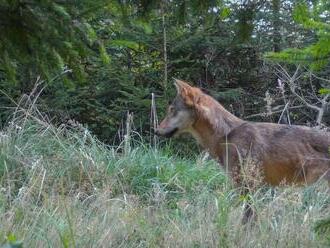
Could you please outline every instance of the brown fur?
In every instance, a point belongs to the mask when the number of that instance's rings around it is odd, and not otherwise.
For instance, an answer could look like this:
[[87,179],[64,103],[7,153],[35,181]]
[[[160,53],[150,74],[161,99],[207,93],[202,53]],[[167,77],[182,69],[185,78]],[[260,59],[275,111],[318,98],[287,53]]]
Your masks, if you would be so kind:
[[[178,95],[193,114],[190,125],[185,124],[185,131],[191,133],[201,146],[205,149],[226,168],[237,186],[246,186],[242,174],[244,162],[248,159],[253,162],[260,174],[262,179],[262,183],[273,185],[288,184],[310,184],[323,177],[330,183],[330,133],[316,130],[308,127],[300,126],[293,126],[269,123],[249,122],[240,119],[228,112],[220,103],[197,88],[193,87],[182,81],[176,80],[178,91]],[[160,133],[168,128],[170,116],[167,116],[160,125]],[[245,214],[250,215],[251,209],[247,209]]]

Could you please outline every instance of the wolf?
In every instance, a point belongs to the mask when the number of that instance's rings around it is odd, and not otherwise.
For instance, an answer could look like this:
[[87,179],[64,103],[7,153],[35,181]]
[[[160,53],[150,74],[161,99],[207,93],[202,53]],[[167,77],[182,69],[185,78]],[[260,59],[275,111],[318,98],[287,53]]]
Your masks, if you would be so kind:
[[[205,150],[224,167],[237,187],[244,188],[244,195],[250,190],[249,183],[258,177],[260,182],[256,185],[265,184],[273,186],[285,184],[303,185],[312,183],[321,178],[327,179],[330,187],[330,133],[303,126],[244,121],[227,111],[220,103],[210,96],[204,93],[198,88],[190,85],[182,80],[174,79],[174,83],[177,90],[177,94],[174,100],[168,107],[166,116],[155,131],[156,135],[167,137],[175,136],[181,133],[190,133]],[[242,222],[245,223],[256,216],[250,204],[246,204]],[[249,181],[244,175],[247,168],[252,174]]]

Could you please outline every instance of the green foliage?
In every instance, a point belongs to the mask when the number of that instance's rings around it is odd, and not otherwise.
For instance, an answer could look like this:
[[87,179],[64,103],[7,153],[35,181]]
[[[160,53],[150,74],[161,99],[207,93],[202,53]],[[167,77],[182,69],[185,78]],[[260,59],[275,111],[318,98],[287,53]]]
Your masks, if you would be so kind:
[[218,171],[218,166],[212,162],[206,162],[200,167],[190,165],[194,163],[192,160],[188,160],[169,157],[157,153],[151,152],[149,149],[145,151],[141,150],[133,151],[131,155],[113,165],[118,168],[109,167],[109,170],[113,172],[120,169],[124,166],[130,165],[125,171],[124,173],[118,175],[122,183],[126,185],[131,193],[137,194],[144,198],[149,196],[154,185],[160,185],[163,190],[168,192],[169,197],[175,197],[180,196],[183,194],[193,194],[193,191],[201,185],[205,185],[208,190],[215,190],[223,185],[225,181],[223,174]]
[[314,228],[315,232],[320,236],[318,237],[324,238],[326,245],[330,245],[330,219],[329,217],[318,221],[315,225]]
[[1,246],[1,248],[23,248],[23,242],[17,240],[16,236],[14,234],[10,233],[7,237],[7,243]]
[[306,3],[298,3],[295,8],[293,13],[293,17],[295,21],[299,23],[305,28],[314,31],[318,39],[314,43],[307,46],[303,48],[293,48],[287,49],[279,53],[271,53],[265,54],[267,58],[277,61],[282,61],[299,64],[304,64],[308,66],[313,70],[318,70],[323,68],[329,64],[330,52],[330,25],[326,22],[327,19],[323,20],[321,16],[326,15],[329,7],[326,2],[322,1],[314,1],[313,5],[314,7],[314,11],[310,9]]
[[129,40],[112,40],[111,43],[111,45],[115,47],[117,46],[121,48],[123,47],[124,48],[128,48],[134,50],[138,50],[139,48],[139,44],[137,42]]
[[330,94],[330,89],[323,88],[319,90],[319,92],[321,95],[325,95]]
[[237,13],[238,20],[237,25],[237,30],[236,34],[239,41],[244,43],[249,41],[251,37],[254,28],[254,24],[253,21],[255,18],[256,11],[255,10],[255,5],[251,2],[250,4],[246,4],[244,8],[238,8]]
[[0,2],[0,11],[2,18],[0,29],[0,71],[4,73],[5,79],[13,82],[18,81],[29,82],[36,75],[41,75],[49,79],[62,70],[65,65],[71,68],[77,80],[83,80],[86,75],[83,68],[83,60],[93,52],[91,45],[95,42],[96,38],[95,32],[92,27],[88,22],[88,18],[92,17],[91,13],[87,14],[89,9],[98,6],[101,11],[104,6],[100,5],[101,1],[90,1],[86,0],[77,2],[32,1],[25,2],[21,1],[9,1],[5,0]]
[[[59,124],[73,119],[85,125],[95,134],[103,140],[111,144],[116,143],[128,111],[134,114],[135,130],[139,130],[147,141],[150,136],[150,115],[151,93],[155,94],[159,120],[163,117],[168,100],[174,96],[176,90],[172,85],[172,77],[184,79],[206,90],[232,111],[241,116],[263,111],[262,100],[264,93],[273,82],[273,73],[264,67],[260,54],[271,49],[274,45],[270,35],[272,28],[272,7],[269,1],[246,1],[242,2],[220,1],[99,1],[84,0],[69,2],[37,1],[0,1],[0,11],[3,17],[0,23],[0,88],[6,95],[0,93],[0,105],[5,107],[0,112],[0,126],[4,126],[10,114],[9,108],[13,108],[22,95],[31,92],[39,75],[44,82],[39,88],[44,88],[38,102],[40,110],[49,113],[49,117]],[[300,33],[290,18],[290,3],[284,2],[280,18],[285,20],[278,28],[286,26],[281,43],[283,47],[292,45],[296,41],[308,35]],[[54,80],[50,80],[64,70],[73,70]],[[315,48],[312,53],[324,53],[325,50],[320,51]],[[305,59],[306,55],[297,53],[297,57]],[[164,53],[164,36],[166,40],[166,57]],[[292,59],[291,54],[285,54],[286,59]],[[167,70],[167,81],[165,81],[165,66]],[[321,88],[329,88],[326,84]]]
[[[133,150],[128,154],[124,156],[115,153],[99,142],[85,129],[81,126],[66,127],[66,132],[60,133],[54,126],[50,125],[46,128],[35,121],[31,120],[24,123],[17,123],[17,133],[13,130],[13,136],[5,138],[11,139],[0,144],[0,166],[1,176],[12,173],[19,174],[22,180],[29,180],[29,176],[31,172],[28,168],[34,164],[33,157],[44,157],[43,164],[47,172],[54,184],[59,184],[64,183],[58,180],[59,177],[66,178],[72,183],[78,186],[82,171],[92,170],[93,164],[98,163],[103,164],[104,168],[102,170],[105,175],[99,175],[99,181],[92,184],[100,188],[106,181],[106,177],[117,182],[112,185],[112,191],[114,195],[121,194],[123,189],[121,185],[125,184],[125,192],[138,195],[142,198],[146,199],[151,193],[155,184],[159,184],[175,198],[179,195],[186,194],[193,194],[193,190],[203,184],[209,190],[216,190],[226,181],[224,175],[218,171],[218,165],[212,161],[201,161],[204,166],[190,166],[194,163],[193,159],[173,158],[173,153],[169,147],[170,154],[163,154],[146,147],[141,146]],[[27,166],[14,160],[7,158],[15,156],[23,158],[25,153],[32,157],[31,164]],[[85,159],[83,154],[92,152],[99,157],[90,161],[87,156]],[[15,151],[14,142],[16,146],[23,146],[20,150],[21,156]],[[75,163],[76,159],[79,159],[80,163]],[[22,187],[22,185],[16,185],[16,187]]]

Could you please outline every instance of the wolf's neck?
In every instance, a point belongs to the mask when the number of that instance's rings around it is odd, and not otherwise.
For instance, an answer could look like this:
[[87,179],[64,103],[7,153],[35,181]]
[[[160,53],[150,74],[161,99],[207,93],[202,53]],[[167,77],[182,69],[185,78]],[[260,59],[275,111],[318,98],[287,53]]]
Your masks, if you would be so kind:
[[210,97],[207,97],[206,102],[202,103],[201,108],[197,113],[198,117],[192,128],[191,132],[194,137],[202,147],[210,152],[212,156],[217,156],[217,152],[219,145],[219,141],[223,138],[236,127],[242,124],[244,121],[235,116],[229,112],[220,104],[215,100]]

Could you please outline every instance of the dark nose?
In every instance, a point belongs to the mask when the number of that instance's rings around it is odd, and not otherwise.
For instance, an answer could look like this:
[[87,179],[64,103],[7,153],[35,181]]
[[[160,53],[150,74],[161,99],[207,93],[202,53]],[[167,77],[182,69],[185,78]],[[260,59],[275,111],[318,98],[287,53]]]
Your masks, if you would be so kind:
[[158,128],[157,127],[154,131],[155,134],[158,135],[160,134],[160,132]]

